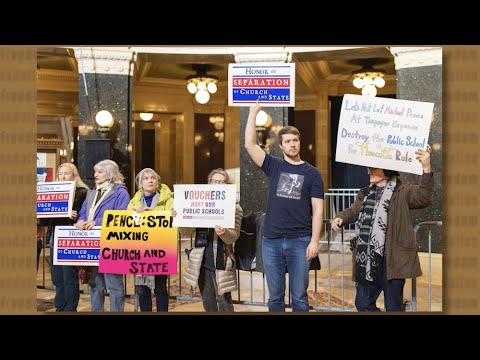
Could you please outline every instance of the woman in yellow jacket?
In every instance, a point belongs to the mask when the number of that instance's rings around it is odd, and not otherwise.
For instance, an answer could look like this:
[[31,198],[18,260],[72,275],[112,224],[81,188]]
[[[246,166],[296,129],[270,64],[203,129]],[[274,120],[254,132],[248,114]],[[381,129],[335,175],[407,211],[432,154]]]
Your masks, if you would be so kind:
[[[168,211],[172,209],[173,205],[173,194],[167,185],[161,183],[161,178],[152,168],[145,168],[140,171],[136,177],[136,183],[139,189],[129,203],[127,210],[133,210],[138,212],[147,211]],[[152,312],[152,298],[151,293],[153,288],[156,298],[156,305],[157,311],[168,311],[168,303],[169,297],[167,287],[167,275],[156,275],[152,276],[144,275],[135,276],[136,289],[139,296],[139,303],[141,312]]]

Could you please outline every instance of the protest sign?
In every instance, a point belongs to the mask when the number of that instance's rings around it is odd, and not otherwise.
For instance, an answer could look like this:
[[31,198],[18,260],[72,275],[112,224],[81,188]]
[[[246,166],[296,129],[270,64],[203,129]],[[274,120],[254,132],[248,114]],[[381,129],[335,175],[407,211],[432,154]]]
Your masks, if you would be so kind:
[[60,181],[58,182],[41,182],[37,183],[37,218],[49,218],[70,217],[72,211],[75,188],[75,181]]
[[205,184],[199,185],[197,184],[183,185],[174,184],[174,208],[178,215],[174,219],[174,226],[181,227],[205,227],[212,228],[218,225],[227,228],[235,228],[236,184]]
[[146,211],[139,213],[132,210],[109,210],[104,213],[102,224],[100,243],[99,273],[147,275],[168,275],[177,273],[177,239],[178,229],[172,225],[171,211]]
[[358,95],[346,94],[343,99],[337,136],[336,161],[340,162],[412,173],[421,175],[423,171],[421,164],[416,158],[415,152],[418,148],[427,149],[429,134],[433,111],[433,103],[392,99],[379,97],[367,97]]

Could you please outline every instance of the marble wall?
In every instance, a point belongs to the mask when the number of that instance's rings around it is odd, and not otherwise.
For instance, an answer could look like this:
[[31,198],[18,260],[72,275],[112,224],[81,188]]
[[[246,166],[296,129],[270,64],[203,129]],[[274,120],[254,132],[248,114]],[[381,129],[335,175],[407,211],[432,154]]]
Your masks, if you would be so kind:
[[[125,176],[125,183],[129,191],[131,182],[131,153],[128,148],[131,143],[131,77],[127,75],[118,75],[86,73],[84,82],[84,74],[79,75],[79,118],[78,167],[80,174],[90,187],[94,187],[93,174],[93,167],[97,162],[106,158],[113,160],[119,165],[121,173]],[[114,123],[110,132],[104,136],[98,131],[95,116],[99,110],[108,110],[113,115]]]
[[[434,65],[430,66],[403,68],[397,70],[397,99],[430,102],[434,103],[434,113],[429,135],[429,143],[432,148],[431,159],[435,182],[434,197],[433,202],[429,207],[419,210],[412,210],[412,218],[414,226],[425,221],[442,221],[443,215],[443,209],[442,205],[443,197],[443,186],[442,179],[443,171],[442,156],[443,152],[442,133],[442,65]],[[441,228],[432,227],[432,252],[442,252],[442,238]],[[428,251],[428,231],[419,231],[419,243],[421,251]],[[404,181],[410,181],[418,184],[420,180],[420,175],[406,173],[402,173],[400,178]]]
[[[244,146],[245,142],[245,127],[248,119],[249,107],[242,107],[240,110],[240,204],[243,209],[244,215],[254,212],[265,212],[267,199],[267,189],[268,181],[262,170],[252,161]],[[263,109],[266,113],[270,115],[272,119],[272,124],[268,131],[268,135],[271,141],[270,145],[265,150],[273,156],[283,157],[282,152],[278,145],[276,134],[282,127],[288,125],[288,108],[278,107],[269,107]]]

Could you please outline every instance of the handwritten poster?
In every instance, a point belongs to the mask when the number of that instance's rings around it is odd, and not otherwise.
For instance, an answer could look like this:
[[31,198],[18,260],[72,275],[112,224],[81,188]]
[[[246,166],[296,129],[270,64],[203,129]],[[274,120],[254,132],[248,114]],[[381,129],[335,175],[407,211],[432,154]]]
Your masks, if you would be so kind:
[[421,175],[423,171],[421,164],[416,158],[415,152],[418,148],[427,149],[431,121],[433,114],[433,103],[392,99],[379,97],[366,97],[358,95],[346,94],[343,99],[337,136],[336,162],[340,162],[406,172]]
[[145,211],[140,213],[130,210],[109,210],[104,213],[102,224],[100,243],[99,272],[103,273],[120,274],[151,275],[168,275],[177,273],[177,239],[178,229],[172,225],[171,211]]
[[54,254],[53,265],[60,265],[94,266],[98,266],[99,260],[101,226],[96,226],[89,230],[80,230],[73,226],[55,226],[54,249]]
[[181,227],[201,227],[214,228],[216,224],[226,228],[235,228],[236,184],[197,184],[183,185],[174,184],[174,208],[178,215],[174,219],[174,226]]
[[229,64],[228,77],[228,106],[250,106],[258,100],[262,107],[288,106],[295,107],[295,63],[258,63],[256,64]]

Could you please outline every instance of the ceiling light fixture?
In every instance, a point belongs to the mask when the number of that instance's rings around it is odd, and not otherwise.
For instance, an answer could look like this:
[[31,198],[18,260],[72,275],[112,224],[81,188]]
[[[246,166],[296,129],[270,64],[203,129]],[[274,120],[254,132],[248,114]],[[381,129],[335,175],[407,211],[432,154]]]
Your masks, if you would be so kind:
[[205,64],[193,64],[192,68],[196,73],[187,77],[186,79],[188,82],[187,89],[191,94],[195,94],[195,98],[197,102],[201,104],[205,104],[210,100],[210,94],[217,92],[217,87],[218,77],[212,75],[208,75],[206,71],[210,70],[210,66]]
[[147,113],[141,112],[139,115],[141,119],[145,121],[149,121],[153,118],[154,114],[152,113]]
[[353,72],[353,86],[359,89],[362,89],[362,95],[367,96],[373,97],[377,95],[377,88],[381,88],[385,86],[385,82],[384,77],[386,75],[385,71],[373,68],[369,63],[365,63],[361,69]]

